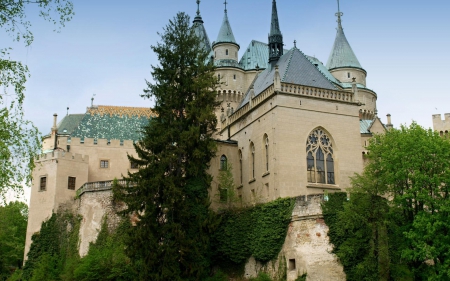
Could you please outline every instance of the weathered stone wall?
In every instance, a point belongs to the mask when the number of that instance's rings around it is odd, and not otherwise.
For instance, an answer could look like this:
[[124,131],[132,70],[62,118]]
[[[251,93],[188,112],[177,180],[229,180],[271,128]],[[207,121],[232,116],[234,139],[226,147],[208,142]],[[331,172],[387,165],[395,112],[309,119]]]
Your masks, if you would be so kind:
[[79,236],[80,240],[79,249],[79,253],[81,257],[85,256],[88,252],[90,243],[95,242],[102,225],[103,219],[106,216],[108,228],[110,231],[116,228],[120,222],[120,218],[116,213],[123,205],[114,203],[112,199],[112,190],[101,190],[103,191],[87,192],[83,193],[77,201],[76,204],[78,204],[77,212],[82,218]]
[[292,222],[290,223],[285,242],[279,255],[277,260],[268,263],[264,265],[256,261],[252,257],[247,263],[245,269],[245,277],[256,277],[259,271],[263,271],[271,275],[276,280],[285,273],[281,271],[287,270],[287,281],[294,281],[303,274],[307,272],[307,281],[327,281],[331,280],[335,281],[346,280],[345,274],[335,255],[331,254],[332,246],[329,242],[328,232],[328,228],[322,217],[321,203],[323,200],[323,195],[310,195],[308,196],[302,196],[297,198],[293,212]]

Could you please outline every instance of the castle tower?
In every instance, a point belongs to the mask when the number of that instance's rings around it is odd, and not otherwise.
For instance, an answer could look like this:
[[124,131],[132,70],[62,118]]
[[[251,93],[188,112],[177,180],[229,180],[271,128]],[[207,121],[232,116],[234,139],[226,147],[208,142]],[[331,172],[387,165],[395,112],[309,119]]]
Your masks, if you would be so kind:
[[211,53],[212,51],[211,44],[205,28],[203,24],[204,22],[202,19],[200,12],[200,0],[197,0],[197,5],[198,5],[196,17],[195,17],[193,22],[193,26],[195,33],[201,40],[201,46],[207,53]]
[[277,0],[273,0],[272,7],[271,29],[268,38],[269,58],[269,62],[270,64],[275,63],[277,62],[279,58],[283,55],[283,37],[281,32],[280,29],[277,10],[276,1]]
[[238,60],[238,52],[240,48],[239,44],[236,41],[228,18],[227,7],[227,0],[225,3],[224,18],[216,41],[212,45],[214,56],[214,63],[217,67],[216,74],[220,84],[217,94],[217,99],[222,105],[216,110],[216,114],[218,121],[218,129],[226,127],[228,115],[229,117],[238,106],[243,98],[244,88],[246,81],[245,71],[239,63]]
[[354,78],[356,78],[356,83],[366,86],[366,80],[367,72],[363,69],[351,47],[343,31],[341,16],[342,18],[343,14],[340,10],[339,4],[339,0],[338,1],[338,12],[336,13],[338,25],[337,32],[334,44],[326,66],[329,70],[332,75],[341,82],[348,83],[352,83]]
[[227,1],[225,1],[225,6],[223,22],[221,27],[216,41],[214,42],[212,47],[214,52],[214,58],[217,62],[217,60],[231,60],[237,63],[238,59],[238,52],[240,48],[239,44],[237,44],[228,18],[226,4],[227,6]]

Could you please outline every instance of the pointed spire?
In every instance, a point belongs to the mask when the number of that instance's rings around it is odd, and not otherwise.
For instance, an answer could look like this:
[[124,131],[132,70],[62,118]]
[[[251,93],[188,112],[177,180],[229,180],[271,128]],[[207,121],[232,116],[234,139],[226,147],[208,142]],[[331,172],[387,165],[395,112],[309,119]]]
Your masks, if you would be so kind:
[[207,36],[206,30],[203,24],[204,22],[200,14],[200,0],[196,1],[198,7],[197,8],[197,14],[193,22],[193,27],[195,31],[195,33],[201,40],[201,46],[205,51],[209,53],[212,51],[211,46],[208,35]]
[[236,41],[233,33],[231,27],[228,17],[227,12],[227,1],[225,0],[224,4],[225,4],[224,16],[221,28],[220,29],[219,34],[215,43],[212,43],[215,45],[221,43],[231,43],[236,45],[239,46]]
[[343,14],[340,10],[339,0],[338,0],[338,11],[335,15],[337,16],[337,20],[338,24],[336,38],[330,55],[327,64],[327,69],[332,69],[344,67],[353,67],[363,69],[352,49],[344,33],[342,25],[342,18]]
[[269,62],[279,61],[278,60],[283,54],[283,37],[280,29],[278,15],[277,11],[276,0],[273,0],[272,6],[272,10],[271,27],[269,37],[269,46],[268,44],[269,50]]

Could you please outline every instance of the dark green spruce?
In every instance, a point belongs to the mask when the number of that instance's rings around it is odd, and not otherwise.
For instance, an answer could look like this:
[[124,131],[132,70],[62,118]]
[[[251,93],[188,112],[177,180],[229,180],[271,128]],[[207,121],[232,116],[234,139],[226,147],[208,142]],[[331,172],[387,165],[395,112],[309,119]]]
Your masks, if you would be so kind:
[[155,103],[154,110],[156,115],[144,129],[144,138],[135,145],[138,158],[130,157],[130,161],[139,165],[139,171],[128,176],[128,181],[135,183],[126,188],[115,188],[115,198],[126,203],[127,209],[123,211],[124,215],[136,215],[138,219],[135,226],[130,228],[126,242],[127,252],[133,263],[140,268],[139,279],[156,281],[169,280],[202,280],[209,274],[210,262],[210,236],[216,224],[215,215],[209,208],[208,190],[212,179],[207,173],[210,161],[215,154],[216,146],[212,137],[215,131],[217,121],[214,112],[217,81],[214,76],[214,66],[208,61],[208,54],[201,49],[199,40],[191,27],[189,16],[181,12],[171,19],[160,36],[162,41],[151,47],[159,59],[159,64],[152,67],[153,82],[147,82],[148,87],[143,97],[153,99]]

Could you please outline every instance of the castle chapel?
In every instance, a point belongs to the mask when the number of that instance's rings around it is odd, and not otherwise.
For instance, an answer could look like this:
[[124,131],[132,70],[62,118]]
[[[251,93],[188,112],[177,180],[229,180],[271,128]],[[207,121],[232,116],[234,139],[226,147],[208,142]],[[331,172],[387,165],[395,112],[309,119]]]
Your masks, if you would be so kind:
[[[235,192],[243,206],[288,197],[310,196],[345,190],[350,186],[350,177],[363,171],[365,147],[373,133],[383,133],[392,126],[389,115],[385,126],[377,116],[377,94],[365,86],[367,73],[358,60],[345,35],[341,20],[343,14],[339,11],[336,37],[326,65],[317,59],[303,53],[296,45],[288,50],[284,49],[283,35],[277,11],[277,2],[273,0],[270,22],[268,17],[269,36],[267,42],[252,41],[243,50],[235,39],[226,7],[224,12],[222,25],[214,42],[210,42],[200,12],[200,1],[197,0],[198,10],[193,25],[196,33],[202,40],[202,44],[217,67],[216,74],[221,86],[217,89],[217,98],[221,105],[216,111],[218,122],[217,144],[218,148],[217,157],[212,160],[209,172],[214,178],[211,188],[212,208],[220,208],[220,201],[226,201],[216,176],[231,163],[236,188]],[[138,131],[154,114],[151,109],[114,106],[90,106],[84,114],[68,114],[58,123],[55,115],[51,133],[44,138],[42,155],[37,159],[34,171],[26,243],[25,258],[29,249],[32,234],[39,231],[41,223],[61,206],[75,197],[79,198],[78,211],[83,218],[80,233],[80,255],[86,254],[89,242],[94,241],[100,227],[103,215],[109,211],[108,196],[102,198],[101,192],[110,192],[112,179],[124,176],[138,167],[131,167],[126,154],[136,156],[132,143],[140,138]]]

